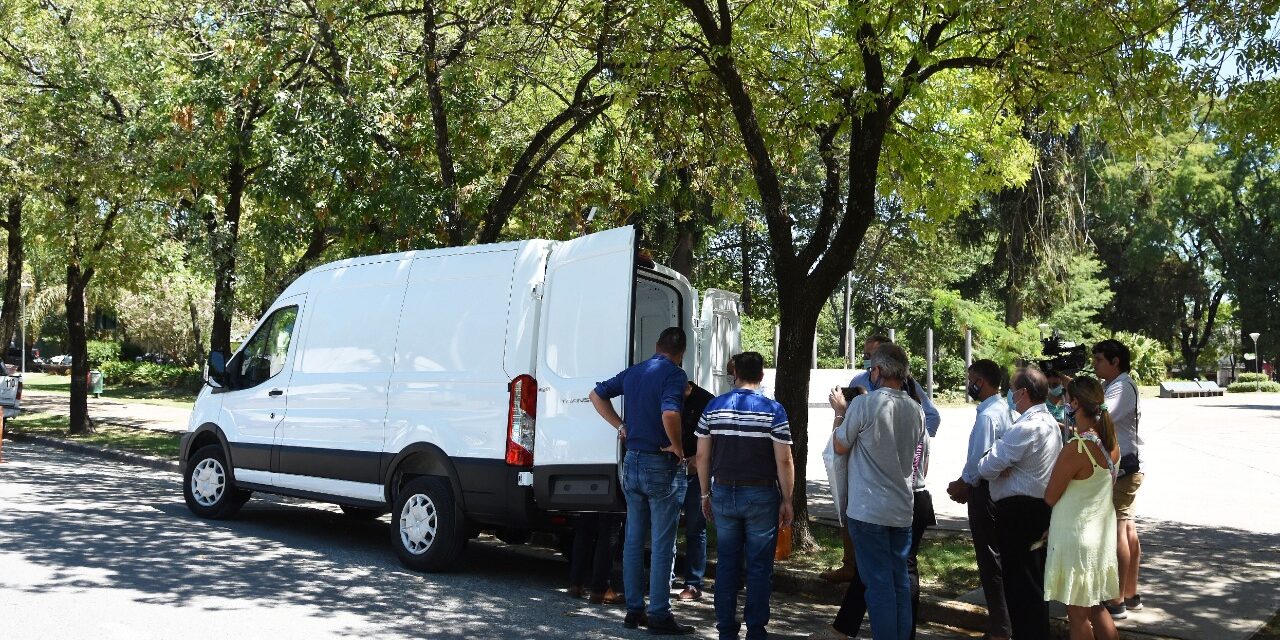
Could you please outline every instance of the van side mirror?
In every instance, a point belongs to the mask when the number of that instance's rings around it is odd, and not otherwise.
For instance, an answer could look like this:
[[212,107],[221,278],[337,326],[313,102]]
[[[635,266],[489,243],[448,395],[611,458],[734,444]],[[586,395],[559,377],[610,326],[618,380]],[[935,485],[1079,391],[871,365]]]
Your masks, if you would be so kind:
[[219,350],[210,351],[206,364],[204,374],[204,379],[212,388],[221,388],[225,386],[227,377],[227,354]]

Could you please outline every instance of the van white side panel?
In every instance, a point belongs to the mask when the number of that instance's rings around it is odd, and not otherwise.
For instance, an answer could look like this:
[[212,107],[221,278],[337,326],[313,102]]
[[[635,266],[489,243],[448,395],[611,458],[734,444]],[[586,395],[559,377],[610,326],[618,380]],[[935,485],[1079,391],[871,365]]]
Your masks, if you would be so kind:
[[705,294],[701,309],[698,345],[699,354],[697,384],[716,395],[729,391],[733,382],[726,369],[729,357],[741,351],[740,316],[740,295],[719,289],[709,289]]
[[635,232],[631,226],[589,235],[556,245],[548,260],[542,311],[537,374],[539,386],[534,462],[535,468],[556,465],[617,464],[619,447],[616,432],[598,416],[588,397],[597,382],[610,378],[629,365],[635,241]]
[[[394,260],[339,268],[313,273],[308,315],[287,395],[288,411],[278,430],[279,458],[277,481],[283,483],[301,477],[327,478],[338,481],[377,483],[383,442],[388,380],[393,364],[396,329],[411,264],[410,260]],[[307,489],[297,484],[282,484],[294,489]]]
[[399,325],[394,371],[391,375],[387,417],[388,436],[386,451],[394,453],[415,442],[430,442],[454,459],[477,458],[502,461],[505,453],[509,377],[504,369],[504,353],[517,248],[508,244],[507,250],[424,257],[414,259]]

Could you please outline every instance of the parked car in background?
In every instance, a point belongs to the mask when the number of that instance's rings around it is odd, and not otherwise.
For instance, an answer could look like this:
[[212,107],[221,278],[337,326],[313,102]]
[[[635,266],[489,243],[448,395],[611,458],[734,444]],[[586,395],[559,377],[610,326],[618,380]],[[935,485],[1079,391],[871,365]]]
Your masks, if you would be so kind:
[[51,373],[64,375],[68,373],[72,365],[72,356],[68,355],[58,355],[50,358],[43,364],[42,369],[45,373]]

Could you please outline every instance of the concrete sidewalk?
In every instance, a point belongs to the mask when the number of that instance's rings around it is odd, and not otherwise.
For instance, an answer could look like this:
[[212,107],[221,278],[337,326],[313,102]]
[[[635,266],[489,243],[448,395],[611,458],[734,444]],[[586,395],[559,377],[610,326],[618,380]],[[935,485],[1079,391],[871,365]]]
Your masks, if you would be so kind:
[[[191,409],[180,407],[138,402],[127,402],[113,399],[89,397],[88,402],[90,418],[95,422],[120,426],[179,433],[186,432]],[[38,412],[69,415],[69,395],[49,392],[24,391],[22,402],[24,412]]]

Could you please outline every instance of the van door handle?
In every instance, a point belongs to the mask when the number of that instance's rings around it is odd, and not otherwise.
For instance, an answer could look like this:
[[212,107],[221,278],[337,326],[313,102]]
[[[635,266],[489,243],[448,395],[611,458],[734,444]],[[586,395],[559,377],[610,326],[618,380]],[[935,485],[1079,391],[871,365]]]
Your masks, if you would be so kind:
[[280,389],[274,389],[269,392],[269,396],[281,396],[284,392]]

